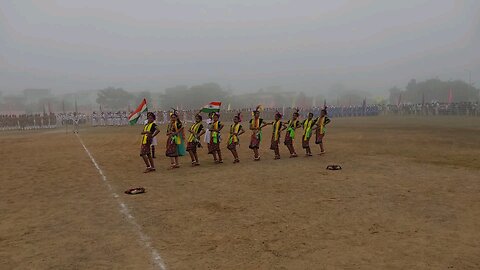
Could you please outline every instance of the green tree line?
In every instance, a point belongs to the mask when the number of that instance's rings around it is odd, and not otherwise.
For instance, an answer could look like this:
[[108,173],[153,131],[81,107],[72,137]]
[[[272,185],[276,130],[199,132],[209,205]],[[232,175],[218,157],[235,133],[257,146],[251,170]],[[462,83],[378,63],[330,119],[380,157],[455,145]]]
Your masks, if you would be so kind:
[[440,102],[448,102],[450,94],[451,93],[452,102],[475,102],[479,100],[479,96],[480,90],[469,84],[461,80],[450,81],[443,81],[437,78],[418,82],[414,79],[411,79],[403,90],[397,87],[392,87],[389,91],[390,96],[389,100],[391,104],[397,104],[398,102],[405,103]]

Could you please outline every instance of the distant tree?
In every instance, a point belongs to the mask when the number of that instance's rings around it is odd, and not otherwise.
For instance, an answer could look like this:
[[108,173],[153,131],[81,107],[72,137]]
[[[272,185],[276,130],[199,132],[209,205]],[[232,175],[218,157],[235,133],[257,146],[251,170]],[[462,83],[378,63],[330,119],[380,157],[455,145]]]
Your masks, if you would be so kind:
[[308,101],[310,101],[307,97],[304,92],[299,92],[296,98],[296,107],[300,108],[304,108],[311,107],[312,104]]
[[397,103],[402,92],[403,91],[396,86],[395,86],[389,89],[389,103],[392,104],[397,104]]
[[222,101],[229,94],[221,88],[217,83],[204,83],[206,84],[196,85],[191,87],[189,91],[189,95],[193,98],[190,99],[189,105],[193,108],[199,108],[204,105],[212,101]]
[[339,96],[339,101],[341,105],[346,106],[356,106],[361,105],[365,97],[359,93],[354,91],[349,91],[343,94],[344,95]]
[[21,111],[25,109],[25,103],[26,101],[24,96],[22,95],[5,95],[7,96],[3,96],[2,102],[0,103],[0,107],[2,111],[10,112],[14,112]]
[[417,84],[416,79],[411,79],[408,83],[406,87],[406,90],[409,91],[416,91],[417,89]]
[[436,101],[447,102],[451,91],[453,100],[453,102],[470,101],[476,101],[480,90],[474,87],[469,85],[465,82],[460,80],[450,81],[443,81],[437,78],[419,82],[412,78],[408,83],[405,91],[402,91],[396,87],[390,89],[390,104],[396,104],[400,94],[402,94],[402,102],[409,103],[421,103],[424,98],[426,102]]
[[327,98],[336,99],[336,104],[344,106],[348,106],[361,105],[365,97],[372,96],[369,92],[361,90],[355,90],[349,89],[341,83],[335,83],[330,87]]
[[177,85],[179,86],[176,86],[165,89],[165,93],[160,95],[159,97],[160,101],[160,107],[165,110],[167,110],[171,108],[175,108],[181,104],[183,98],[187,96],[188,92],[188,86],[181,85]]
[[225,102],[225,99],[229,94],[221,88],[218,84],[214,83],[206,83],[199,85],[195,85],[189,88],[181,85],[166,89],[164,94],[160,96],[160,102],[162,109],[177,108],[186,108],[193,109],[197,108],[199,109],[204,105],[212,101],[221,101]]
[[97,97],[96,102],[101,105],[105,107],[110,109],[115,110],[125,109],[134,97],[131,93],[128,92],[121,88],[108,87],[108,88],[100,90]]
[[52,97],[41,98],[38,102],[30,104],[27,107],[33,111],[36,112],[42,112],[49,113],[49,109],[53,111],[53,106],[59,101],[54,96],[50,96]]
[[274,102],[274,107],[286,107],[291,105],[289,104],[288,103],[289,98],[286,98],[284,94],[277,92],[273,92],[272,94],[272,98]]

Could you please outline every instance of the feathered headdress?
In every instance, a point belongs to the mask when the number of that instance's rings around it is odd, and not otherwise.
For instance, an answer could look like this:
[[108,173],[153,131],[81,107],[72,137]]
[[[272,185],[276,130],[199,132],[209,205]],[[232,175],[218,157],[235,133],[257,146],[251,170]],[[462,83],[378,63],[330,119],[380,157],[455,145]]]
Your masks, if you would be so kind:
[[252,111],[252,115],[253,117],[256,112],[260,112],[262,109],[263,111],[263,109],[262,105],[258,105],[255,109],[256,110]]
[[178,112],[175,108],[171,108],[172,110],[172,112],[170,112],[170,116],[174,115],[178,117]]
[[299,116],[299,110],[300,109],[296,108],[295,107],[294,112],[293,114]]

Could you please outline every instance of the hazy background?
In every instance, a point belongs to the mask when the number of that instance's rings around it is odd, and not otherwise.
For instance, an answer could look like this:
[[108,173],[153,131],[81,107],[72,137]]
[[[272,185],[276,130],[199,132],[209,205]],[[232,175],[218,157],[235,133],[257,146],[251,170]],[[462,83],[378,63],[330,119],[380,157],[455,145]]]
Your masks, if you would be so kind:
[[240,94],[264,89],[303,92],[309,95],[324,94],[337,88],[388,96],[388,89],[397,86],[404,89],[412,77],[419,81],[432,78],[469,81],[469,74],[474,85],[479,86],[480,62],[480,1],[449,1],[445,0],[423,1],[381,1],[365,0],[353,1],[213,0],[91,1],[53,1],[1,0],[0,8],[0,91],[4,93],[18,93],[28,88],[44,88],[56,93],[62,93],[118,87],[134,92],[145,91],[157,92],[178,85],[196,85],[216,81],[224,90]]

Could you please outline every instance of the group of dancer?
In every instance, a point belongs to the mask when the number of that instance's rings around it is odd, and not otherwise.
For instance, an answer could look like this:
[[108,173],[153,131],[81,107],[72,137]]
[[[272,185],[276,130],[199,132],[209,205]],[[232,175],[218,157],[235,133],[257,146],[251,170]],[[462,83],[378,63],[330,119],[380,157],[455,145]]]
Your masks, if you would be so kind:
[[[326,107],[322,110],[320,116],[314,119],[314,113],[309,113],[305,120],[300,121],[298,109],[293,113],[291,119],[285,122],[282,121],[283,116],[280,112],[276,112],[274,122],[267,122],[260,118],[260,106],[252,112],[252,118],[249,122],[249,128],[251,135],[249,148],[253,150],[253,161],[260,161],[259,149],[262,139],[262,129],[267,126],[272,125],[272,131],[270,149],[274,151],[276,161],[281,158],[279,148],[281,137],[281,133],[285,131],[284,143],[289,150],[290,158],[298,157],[294,145],[296,129],[303,128],[302,145],[307,157],[312,156],[310,145],[310,139],[314,135],[316,144],[320,147],[320,155],[325,153],[323,142],[325,134],[325,126],[331,121],[327,116]],[[212,112],[206,121],[206,128],[203,124],[203,117],[196,113],[195,122],[187,131],[183,126],[175,110],[170,115],[170,120],[167,126],[166,156],[170,158],[171,164],[170,169],[180,168],[178,157],[183,156],[188,152],[191,159],[192,166],[200,166],[197,149],[202,148],[201,139],[203,134],[208,147],[208,154],[212,154],[215,164],[223,163],[221,147],[222,138],[221,133],[225,125],[220,120],[220,112]],[[144,160],[146,167],[145,173],[156,171],[154,165],[156,137],[159,133],[159,129],[155,122],[155,114],[149,111],[142,133],[142,142],[140,155]],[[233,156],[233,163],[239,163],[240,161],[237,149],[240,143],[240,136],[246,132],[241,124],[242,120],[241,114],[239,113],[233,117],[233,124],[230,125],[226,146]],[[185,137],[185,130],[189,133]]]

